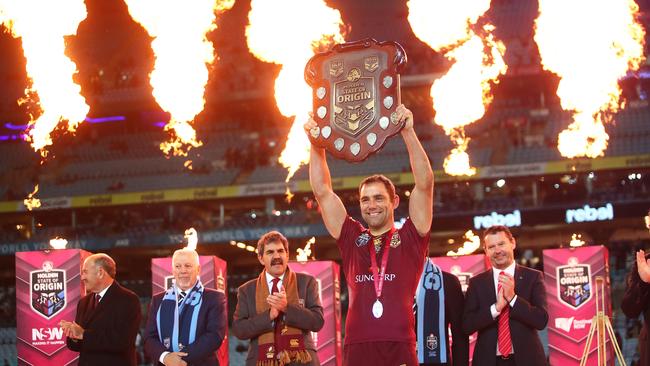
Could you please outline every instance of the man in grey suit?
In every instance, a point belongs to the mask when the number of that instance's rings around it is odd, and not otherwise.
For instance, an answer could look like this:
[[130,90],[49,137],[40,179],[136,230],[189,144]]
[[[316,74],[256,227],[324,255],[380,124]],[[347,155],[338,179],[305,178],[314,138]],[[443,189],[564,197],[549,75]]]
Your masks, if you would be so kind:
[[233,334],[240,339],[251,339],[246,364],[247,366],[262,365],[320,365],[311,333],[319,331],[324,325],[323,311],[320,301],[317,282],[313,276],[302,273],[295,273],[288,268],[289,253],[288,240],[278,231],[272,231],[262,236],[257,244],[258,258],[264,269],[257,279],[251,280],[238,288],[238,299],[232,327]]

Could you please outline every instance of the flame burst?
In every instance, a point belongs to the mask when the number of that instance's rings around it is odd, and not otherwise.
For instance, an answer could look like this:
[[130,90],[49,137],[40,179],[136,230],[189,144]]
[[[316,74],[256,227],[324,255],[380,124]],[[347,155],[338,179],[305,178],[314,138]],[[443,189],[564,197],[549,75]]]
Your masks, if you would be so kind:
[[203,145],[196,138],[196,132],[191,123],[203,109],[205,105],[204,95],[209,73],[209,68],[215,58],[213,45],[207,38],[207,34],[216,28],[215,14],[226,10],[234,4],[233,0],[224,1],[204,0],[182,1],[162,1],[126,0],[129,12],[134,20],[142,25],[153,39],[151,46],[155,55],[155,66],[149,77],[154,97],[162,109],[170,113],[171,117],[165,128],[171,135],[171,139],[159,145],[164,154],[172,154],[176,156],[186,156],[189,149]]
[[588,2],[584,1],[561,2],[557,1],[539,0],[539,16],[536,20],[535,40],[538,46],[543,67],[561,77],[557,92],[563,109],[573,112],[573,121],[558,137],[558,149],[563,156],[570,158],[584,156],[592,158],[603,155],[609,138],[603,124],[612,120],[612,114],[618,111],[621,91],[617,81],[629,71],[638,69],[643,57],[643,44],[644,32],[640,24],[636,21],[638,8],[633,0]]
[[481,16],[489,9],[490,0],[452,2],[423,0],[410,0],[408,4],[409,10],[408,20],[416,36],[437,52],[443,52],[453,64],[446,74],[434,82],[430,92],[433,102],[433,107],[436,112],[435,123],[441,126],[456,146],[445,160],[444,167],[446,173],[452,175],[474,175],[477,171],[469,165],[469,156],[466,151],[470,139],[465,136],[464,127],[482,117],[485,112],[485,106],[491,102],[490,89],[490,82],[497,82],[498,76],[507,72],[507,67],[503,59],[506,47],[492,36],[494,28],[490,23],[480,27],[476,24]]
[[315,244],[315,237],[311,237],[306,243],[305,247],[303,248],[298,248],[297,251],[297,255],[296,257],[297,261],[302,262],[307,262],[312,253],[311,246],[311,245]]
[[35,196],[39,189],[39,185],[37,184],[34,189],[23,202],[26,208],[30,211],[34,210],[33,209],[41,207],[41,203],[39,199],[35,197]]
[[190,229],[185,230],[184,237],[187,243],[186,249],[191,250],[196,250],[198,242],[198,235],[197,231],[193,228],[188,228]]
[[579,247],[585,245],[585,241],[581,240],[582,236],[581,234],[574,234],[576,233],[572,234],[572,238],[569,244],[571,248],[572,247]]
[[[30,121],[29,141],[34,149],[44,157],[48,155],[45,147],[52,144],[51,134],[61,121],[66,123],[68,131],[74,132],[79,124],[84,120],[90,108],[80,93],[80,86],[73,81],[77,66],[65,54],[65,36],[75,35],[79,24],[87,15],[86,8],[83,0],[59,1],[44,1],[24,0],[20,1],[0,0],[0,22],[10,29],[14,37],[20,37],[26,62],[26,71],[32,82],[31,89],[26,90],[26,96],[19,103],[38,102],[41,112],[39,117]],[[32,95],[38,95],[38,101],[32,100]]]
[[[249,24],[246,29],[247,44],[250,52],[262,61],[280,64],[282,68],[275,82],[275,99],[280,112],[287,117],[295,117],[279,161],[288,170],[287,183],[302,164],[306,164],[309,160],[310,143],[302,127],[307,120],[309,112],[312,108],[312,91],[304,79],[304,66],[319,48],[324,48],[334,43],[339,43],[345,41],[340,30],[342,23],[339,11],[328,7],[323,0],[303,0],[299,1],[283,0],[252,0],[249,16]],[[301,14],[290,21],[277,21],[287,16],[287,14]]]
[[57,237],[56,238],[50,239],[49,244],[51,248],[56,249],[66,249],[68,242],[66,239]]
[[464,234],[465,241],[462,246],[456,252],[452,251],[447,251],[447,256],[453,256],[468,255],[472,253],[477,250],[480,246],[480,238],[476,235],[470,229]]

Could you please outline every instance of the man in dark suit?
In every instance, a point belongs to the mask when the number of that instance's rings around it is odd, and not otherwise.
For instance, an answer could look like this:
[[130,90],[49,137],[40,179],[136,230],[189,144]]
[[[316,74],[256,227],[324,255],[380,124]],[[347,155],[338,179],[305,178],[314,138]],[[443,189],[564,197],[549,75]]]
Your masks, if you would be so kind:
[[116,275],[116,265],[113,259],[105,254],[101,253],[89,256],[84,262],[81,274],[81,280],[85,287],[88,294],[80,299],[77,308],[75,321],[71,322],[63,320],[60,324],[67,339],[67,346],[70,350],[79,352],[79,366],[95,366],[136,365],[136,357],[135,342],[141,318],[140,303],[137,295],[131,291],[122,287],[114,280]]
[[238,288],[238,300],[233,320],[232,331],[237,338],[251,340],[246,362],[246,366],[253,366],[262,361],[265,365],[321,365],[310,333],[319,331],[324,325],[323,311],[320,301],[317,282],[312,275],[292,272],[288,267],[289,253],[288,241],[280,232],[272,231],[262,236],[258,242],[258,260],[265,267],[259,277],[246,283]]
[[467,292],[464,312],[463,327],[468,335],[478,330],[478,336],[474,351],[472,365],[477,366],[511,365],[526,366],[543,366],[547,364],[543,348],[537,331],[544,329],[548,323],[547,305],[542,272],[517,265],[514,261],[515,240],[506,226],[492,226],[485,231],[483,238],[485,252],[490,261],[492,268],[470,279]]
[[225,296],[222,292],[204,287],[199,279],[200,269],[199,257],[196,251],[189,249],[181,249],[174,252],[172,259],[172,270],[174,277],[174,284],[165,292],[157,294],[153,297],[150,306],[144,340],[144,346],[145,354],[157,364],[168,366],[213,366],[219,364],[216,353],[224,339],[227,322],[227,312]]
[[[628,318],[634,319],[643,313],[643,326],[639,335],[639,346],[640,360],[639,365],[646,366],[650,365],[650,357],[649,353],[650,347],[650,337],[649,333],[650,313],[650,253],[647,253],[643,250],[639,250],[636,254],[636,260],[631,271],[627,276],[626,289],[621,305],[621,309]],[[650,230],[650,210],[645,218],[646,228]]]

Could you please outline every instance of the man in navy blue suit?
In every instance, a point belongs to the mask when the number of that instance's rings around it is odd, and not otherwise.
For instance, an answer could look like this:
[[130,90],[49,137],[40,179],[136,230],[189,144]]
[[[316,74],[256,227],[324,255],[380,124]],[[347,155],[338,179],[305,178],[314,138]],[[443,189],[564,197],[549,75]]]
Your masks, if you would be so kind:
[[514,260],[514,252],[516,241],[507,227],[497,225],[487,229],[483,236],[485,252],[489,259],[492,268],[470,279],[466,296],[463,320],[463,329],[468,334],[479,331],[472,361],[472,366],[546,366],[545,354],[538,333],[546,327],[548,319],[546,295],[542,273],[533,269],[517,265]]
[[197,366],[218,365],[216,353],[224,339],[227,322],[227,313],[225,295],[218,291],[204,287],[199,279],[200,267],[198,254],[195,250],[181,249],[175,252],[172,259],[172,267],[175,283],[166,292],[155,295],[151,302],[145,335],[144,348],[146,353],[152,360],[160,365],[171,366],[185,366],[190,365]]

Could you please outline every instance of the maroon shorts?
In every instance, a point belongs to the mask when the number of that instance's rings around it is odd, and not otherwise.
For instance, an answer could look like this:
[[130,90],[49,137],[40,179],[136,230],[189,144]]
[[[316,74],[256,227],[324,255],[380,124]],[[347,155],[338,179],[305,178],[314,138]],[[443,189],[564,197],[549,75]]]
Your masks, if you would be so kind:
[[415,344],[400,342],[391,342],[385,341],[383,342],[370,342],[349,344],[344,346],[343,355],[343,366],[375,365],[380,366],[417,366],[418,364]]

